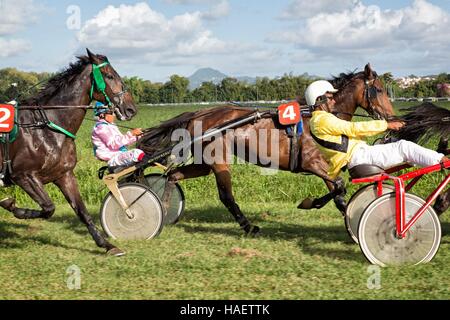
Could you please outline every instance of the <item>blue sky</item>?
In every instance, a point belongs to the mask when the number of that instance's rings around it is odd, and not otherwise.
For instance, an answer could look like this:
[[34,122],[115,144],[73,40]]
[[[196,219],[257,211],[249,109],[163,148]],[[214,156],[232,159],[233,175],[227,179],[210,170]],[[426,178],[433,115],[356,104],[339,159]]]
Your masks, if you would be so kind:
[[107,55],[120,74],[130,76],[134,75],[153,81],[166,81],[171,74],[189,76],[200,67],[212,67],[232,76],[265,76],[274,77],[286,73],[301,74],[305,72],[325,77],[349,70],[360,69],[368,62],[380,73],[390,71],[396,76],[433,74],[450,71],[450,0],[400,0],[396,1],[354,0],[281,0],[276,1],[260,0],[157,0],[143,1],[71,0],[67,1],[33,0],[0,0],[0,68],[11,67],[29,71],[57,71],[64,67],[87,47],[95,52]]

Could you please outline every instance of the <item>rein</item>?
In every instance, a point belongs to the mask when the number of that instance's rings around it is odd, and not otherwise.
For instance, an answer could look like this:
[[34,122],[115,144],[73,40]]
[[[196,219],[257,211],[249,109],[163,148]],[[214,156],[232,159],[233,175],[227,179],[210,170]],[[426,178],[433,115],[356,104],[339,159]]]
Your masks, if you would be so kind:
[[[88,110],[95,108],[88,106],[44,106],[46,107],[38,106],[26,106],[19,109],[22,110],[38,110],[42,120],[35,123],[26,124],[15,122],[18,127],[27,128],[39,128],[48,127],[61,133],[73,139],[76,139],[76,135],[68,131],[60,126],[49,120],[44,110],[55,110],[78,109]],[[115,111],[120,112],[106,93],[106,83],[100,69],[110,64],[107,61],[99,65],[92,64],[92,85],[89,93],[91,101],[92,101],[95,88],[104,96],[108,104],[109,109],[114,112]],[[114,95],[113,100],[119,99],[119,105],[123,105],[123,96],[128,90],[124,90]],[[43,83],[48,82],[48,80],[46,79],[27,89],[18,95],[19,98],[25,92],[27,92]],[[18,105],[17,108],[19,110]]]

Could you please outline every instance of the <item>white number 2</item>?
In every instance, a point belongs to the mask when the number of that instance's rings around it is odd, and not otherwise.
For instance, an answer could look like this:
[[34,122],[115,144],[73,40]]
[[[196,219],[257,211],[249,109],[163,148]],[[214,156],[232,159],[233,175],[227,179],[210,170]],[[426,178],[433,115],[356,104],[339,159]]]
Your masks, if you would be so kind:
[[297,115],[295,112],[294,106],[293,105],[289,105],[285,110],[282,116],[283,116],[284,119],[290,119],[292,121],[296,119]]
[[5,114],[1,117],[0,118],[0,128],[8,128],[9,126],[10,125],[3,123],[8,120],[10,120],[9,119],[11,115],[11,111],[9,109],[5,108],[0,108],[0,113],[4,113]]

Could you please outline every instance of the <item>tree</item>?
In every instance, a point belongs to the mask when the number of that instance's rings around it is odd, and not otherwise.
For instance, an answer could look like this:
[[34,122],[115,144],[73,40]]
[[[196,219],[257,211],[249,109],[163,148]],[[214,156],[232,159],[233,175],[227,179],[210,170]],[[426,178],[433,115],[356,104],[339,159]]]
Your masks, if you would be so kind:
[[[39,81],[46,78],[50,74],[45,74],[39,75],[35,73],[29,73],[20,71],[14,68],[8,68],[0,70],[0,102],[7,102],[17,97],[18,93],[22,94],[22,98],[25,98],[30,95],[35,94],[38,89],[36,88],[29,90],[32,86],[36,85]],[[11,86],[14,83],[18,85],[15,87]]]

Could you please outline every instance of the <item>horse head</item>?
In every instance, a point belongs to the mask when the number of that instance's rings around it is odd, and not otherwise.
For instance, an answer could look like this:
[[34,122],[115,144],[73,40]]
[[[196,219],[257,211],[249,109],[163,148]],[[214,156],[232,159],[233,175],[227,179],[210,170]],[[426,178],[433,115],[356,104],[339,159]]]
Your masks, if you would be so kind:
[[90,98],[103,103],[112,109],[120,120],[130,120],[137,112],[131,93],[126,88],[121,78],[109,62],[106,56],[99,55],[92,53],[88,48],[87,50],[89,61],[92,66],[92,77],[91,75],[92,87],[90,93],[91,97]]
[[393,108],[392,104],[387,92],[384,87],[376,72],[372,70],[371,65],[367,64],[365,67],[364,72],[363,84],[360,85],[361,88],[359,98],[359,105],[363,108],[375,119],[381,120],[382,119],[388,120],[390,117],[395,116],[395,112]]
[[342,73],[339,77],[335,77],[331,82],[339,91],[336,95],[336,111],[349,114],[353,114],[358,106],[362,107],[364,109],[375,119],[388,119],[395,116],[395,112],[387,92],[376,72],[372,70],[370,64],[367,64],[363,72],[356,73],[352,72],[347,74]]

